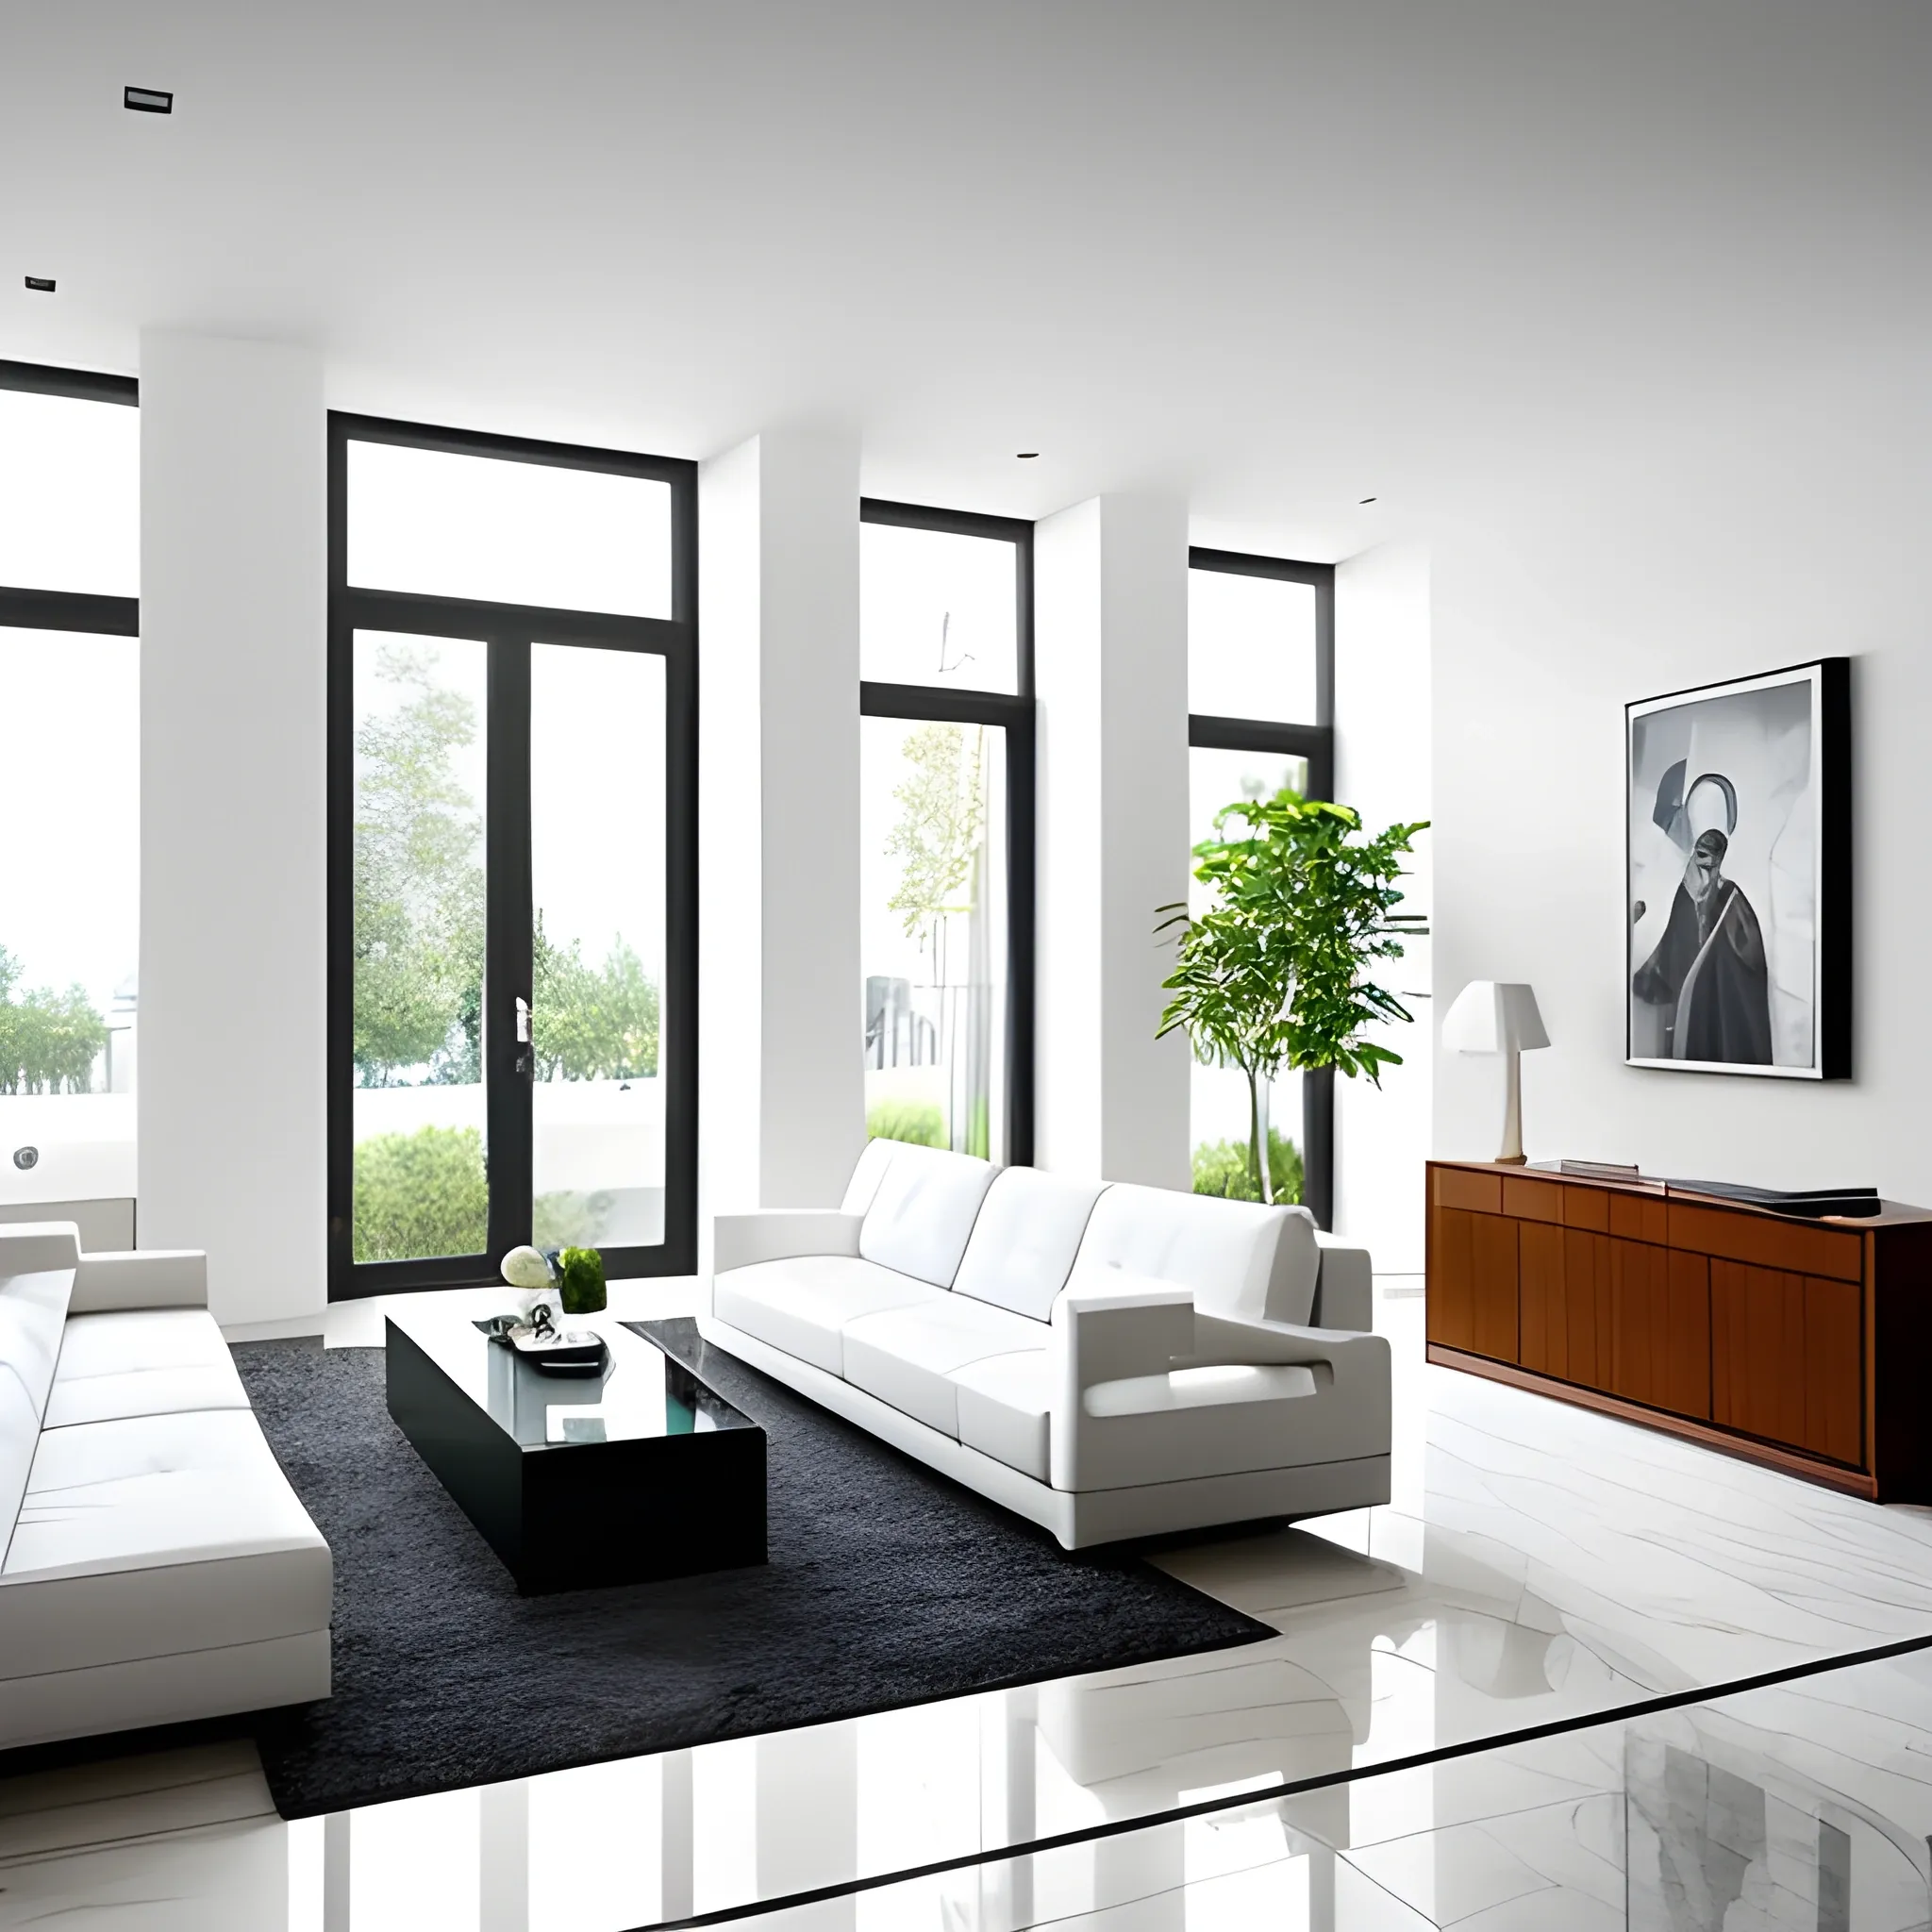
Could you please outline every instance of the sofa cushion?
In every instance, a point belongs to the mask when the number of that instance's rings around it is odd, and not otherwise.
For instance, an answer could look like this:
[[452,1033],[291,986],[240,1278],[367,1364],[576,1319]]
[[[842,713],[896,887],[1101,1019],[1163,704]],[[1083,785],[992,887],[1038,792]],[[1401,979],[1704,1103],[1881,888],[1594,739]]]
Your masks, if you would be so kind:
[[1045,1341],[1040,1324],[1008,1310],[958,1296],[945,1296],[927,1304],[858,1318],[846,1324],[843,1339],[843,1379],[947,1435],[958,1436],[957,1391],[951,1375],[966,1364],[1017,1350],[1039,1350]]
[[944,1290],[951,1287],[985,1193],[996,1172],[990,1162],[936,1148],[901,1144],[894,1147],[860,1228],[859,1254],[866,1258]]
[[223,1409],[49,1429],[40,1440],[26,1498],[0,1574],[0,1679],[325,1630],[330,1617],[331,1566],[328,1549],[284,1477],[252,1413]]
[[1068,1278],[1090,1215],[1105,1185],[1043,1173],[1029,1167],[1014,1167],[997,1174],[985,1195],[953,1285],[953,1291],[1048,1323],[1054,1301]]
[[1042,1482],[1050,1481],[1050,1412],[1053,1377],[1046,1349],[1000,1354],[967,1365],[955,1372],[959,1441]]
[[841,1211],[862,1218],[870,1208],[895,1149],[905,1143],[876,1138],[868,1141],[856,1166],[841,1204]]
[[12,1526],[25,1495],[60,1349],[77,1252],[49,1239],[21,1238],[0,1241],[0,1550]]
[[247,1409],[250,1406],[230,1353],[212,1317],[203,1309],[170,1308],[105,1312],[69,1317],[43,1423],[48,1428],[200,1409]]
[[713,1278],[713,1311],[718,1318],[835,1375],[842,1374],[842,1329],[852,1318],[946,1298],[942,1291],[871,1261],[847,1256],[809,1256],[763,1262],[722,1273]]
[[1110,1268],[1191,1289],[1201,1310],[1233,1319],[1263,1319],[1305,1325],[1310,1319],[1319,1267],[1313,1219],[1305,1208],[1237,1202],[1132,1185],[1114,1185],[1102,1193],[1089,1221],[1077,1258],[1081,1271]]

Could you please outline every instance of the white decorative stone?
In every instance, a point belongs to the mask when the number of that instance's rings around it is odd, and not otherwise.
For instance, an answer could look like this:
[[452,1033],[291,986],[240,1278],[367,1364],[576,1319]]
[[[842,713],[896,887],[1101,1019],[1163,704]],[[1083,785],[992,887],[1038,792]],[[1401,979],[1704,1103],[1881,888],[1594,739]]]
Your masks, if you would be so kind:
[[503,1279],[509,1286],[526,1290],[547,1290],[555,1284],[550,1263],[535,1246],[524,1245],[510,1250],[504,1257],[501,1269]]

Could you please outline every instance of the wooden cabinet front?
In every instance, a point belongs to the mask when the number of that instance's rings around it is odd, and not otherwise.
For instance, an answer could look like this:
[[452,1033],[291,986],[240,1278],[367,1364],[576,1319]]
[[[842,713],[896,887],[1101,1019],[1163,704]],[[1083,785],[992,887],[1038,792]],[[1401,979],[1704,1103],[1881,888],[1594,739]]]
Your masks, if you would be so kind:
[[[1874,1308],[1891,1308],[1891,1332],[1932,1337],[1932,1213],[1889,1207],[1875,1241],[1844,1223],[1807,1223],[1769,1212],[1474,1164],[1430,1164],[1426,1339],[1441,1359],[1660,1425],[1868,1495],[1932,1494],[1932,1444],[1922,1455],[1913,1430],[1886,1432],[1870,1419]],[[1904,1480],[1884,1485],[1868,1441],[1900,1439],[1890,1461]],[[1896,1252],[1897,1264],[1868,1278],[1874,1257]]]
[[1510,1362],[1518,1359],[1517,1224],[1495,1214],[1439,1206],[1434,1214],[1427,1330],[1430,1342]]
[[1615,1339],[1609,1390],[1626,1399],[1699,1420],[1710,1417],[1710,1323],[1707,1258],[1626,1240],[1611,1242]]
[[1727,1427],[1854,1465],[1862,1459],[1860,1291],[1857,1285],[1716,1257],[1710,1265],[1713,1419]]
[[1610,1357],[1611,1291],[1608,1242],[1604,1236],[1583,1229],[1526,1224],[1519,1228],[1521,1365],[1547,1374],[1586,1385],[1596,1385],[1607,1373]]

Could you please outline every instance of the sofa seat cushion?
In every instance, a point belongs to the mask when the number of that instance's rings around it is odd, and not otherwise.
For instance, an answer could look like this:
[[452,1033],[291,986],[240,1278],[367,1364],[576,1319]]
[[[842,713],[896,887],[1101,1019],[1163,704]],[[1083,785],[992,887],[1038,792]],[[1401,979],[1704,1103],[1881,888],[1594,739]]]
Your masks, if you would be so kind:
[[810,1256],[758,1263],[716,1274],[713,1287],[713,1312],[718,1318],[835,1375],[842,1374],[842,1330],[854,1319],[950,1298],[945,1291],[871,1261],[848,1256]]
[[230,1353],[213,1318],[204,1309],[173,1308],[108,1312],[72,1316],[67,1323],[44,1419],[46,1428],[204,1409],[246,1409],[250,1406]]
[[996,1355],[966,1365],[955,1373],[959,1442],[977,1450],[1041,1482],[1049,1481],[1050,1416],[1052,1379],[1048,1352],[1044,1348]]
[[948,1294],[931,1303],[862,1317],[847,1324],[843,1339],[843,1376],[847,1381],[948,1436],[958,1437],[956,1371],[992,1356],[1044,1349],[1049,1332],[1042,1324],[981,1302]]
[[325,1631],[329,1625],[332,1574],[329,1551],[283,1475],[252,1413],[232,1408],[89,1424],[49,1430],[41,1439],[23,1508],[0,1570],[0,1680]]

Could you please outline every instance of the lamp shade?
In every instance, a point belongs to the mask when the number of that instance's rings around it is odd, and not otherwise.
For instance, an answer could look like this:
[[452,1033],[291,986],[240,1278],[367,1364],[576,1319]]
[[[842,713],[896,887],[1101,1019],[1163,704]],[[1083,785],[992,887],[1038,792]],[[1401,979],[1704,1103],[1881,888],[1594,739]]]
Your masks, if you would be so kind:
[[1462,1053],[1486,1054],[1546,1047],[1549,1042],[1531,987],[1522,983],[1474,981],[1467,984],[1452,1005],[1442,1021],[1441,1041],[1445,1048]]

